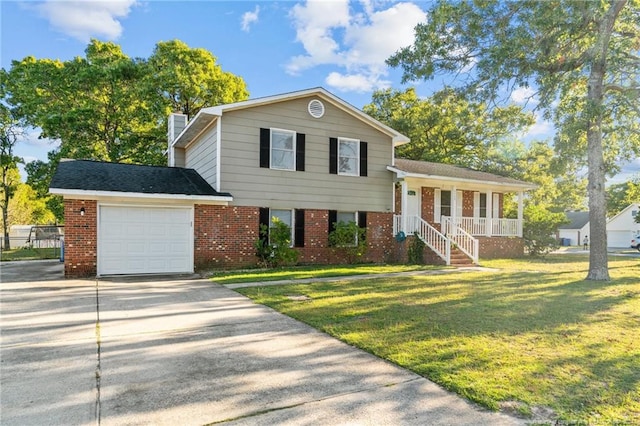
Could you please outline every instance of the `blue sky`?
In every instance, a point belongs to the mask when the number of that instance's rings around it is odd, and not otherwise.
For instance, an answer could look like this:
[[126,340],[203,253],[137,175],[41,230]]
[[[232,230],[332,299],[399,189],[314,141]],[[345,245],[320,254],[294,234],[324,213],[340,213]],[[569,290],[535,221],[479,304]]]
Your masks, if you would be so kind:
[[[432,2],[379,0],[283,1],[201,1],[123,0],[101,1],[86,0],[70,1],[0,1],[0,66],[9,69],[12,61],[29,56],[66,60],[83,55],[90,38],[119,43],[126,54],[133,57],[149,57],[157,41],[179,39],[193,47],[205,48],[213,53],[224,70],[240,76],[245,80],[252,98],[321,86],[360,109],[370,101],[373,90],[390,87],[402,90],[400,70],[388,68],[383,61],[400,48],[413,42],[413,26],[426,19],[426,11]],[[46,152],[52,149],[51,141],[38,140],[34,131],[15,150],[27,160],[46,159]],[[540,119],[526,137],[530,138],[549,138],[554,128]],[[427,96],[442,86],[441,80],[427,83],[414,84],[419,95]],[[527,90],[518,90],[511,96],[515,103],[525,102]],[[640,172],[640,159],[624,170]]]

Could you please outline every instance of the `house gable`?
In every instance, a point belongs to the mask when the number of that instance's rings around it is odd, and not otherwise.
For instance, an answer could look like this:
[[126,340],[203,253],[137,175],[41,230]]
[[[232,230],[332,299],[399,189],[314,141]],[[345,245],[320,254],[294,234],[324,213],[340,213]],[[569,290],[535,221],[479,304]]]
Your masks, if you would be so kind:
[[[393,146],[409,140],[404,136],[360,112],[322,89],[305,91],[206,109],[193,120],[176,140],[175,146],[185,146],[186,167],[195,167],[214,188],[233,193],[235,205],[280,208],[329,209],[334,210],[391,212],[393,208],[392,175],[385,167],[393,161]],[[354,147],[353,172],[337,172],[337,158],[331,155],[333,139],[345,149]],[[280,149],[278,163],[272,158],[276,149],[272,144],[274,131],[281,138],[289,138],[286,148]],[[322,104],[322,114],[317,113],[318,102]]]

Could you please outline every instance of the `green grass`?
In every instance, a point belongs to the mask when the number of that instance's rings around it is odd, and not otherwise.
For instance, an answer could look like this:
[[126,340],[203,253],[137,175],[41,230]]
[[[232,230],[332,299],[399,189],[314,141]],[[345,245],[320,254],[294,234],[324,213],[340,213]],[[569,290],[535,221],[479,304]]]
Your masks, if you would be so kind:
[[7,250],[2,250],[1,255],[1,261],[31,260],[46,259],[58,259],[60,256],[60,248],[32,248],[26,247],[22,248]]
[[[588,424],[640,424],[640,262],[638,258],[610,257],[611,283],[584,281],[588,265],[587,255],[559,255],[540,260],[508,260],[482,261],[483,266],[500,268],[500,272],[472,272],[371,279],[365,280],[247,288],[238,290],[259,303],[265,304],[344,341],[418,373],[467,398],[492,409],[516,412],[522,416],[544,411],[565,422]],[[294,297],[305,295],[311,300]]]
[[296,280],[312,278],[332,277],[360,275],[390,273],[426,270],[441,269],[441,267],[418,265],[389,265],[363,264],[361,265],[349,265],[307,266],[271,269],[255,269],[236,271],[221,271],[213,272],[211,278],[215,283],[224,284],[254,282],[286,280]]

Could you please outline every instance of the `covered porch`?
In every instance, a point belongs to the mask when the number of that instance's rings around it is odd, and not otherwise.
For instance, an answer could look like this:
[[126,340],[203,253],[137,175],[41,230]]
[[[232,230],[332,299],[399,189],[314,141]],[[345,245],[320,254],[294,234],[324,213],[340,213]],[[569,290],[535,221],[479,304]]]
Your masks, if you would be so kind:
[[[476,171],[456,166],[409,160],[397,159],[395,165],[387,168],[396,174],[394,234],[402,233],[407,236],[416,234],[434,251],[449,264],[450,260],[450,246],[465,253],[474,263],[478,262],[482,247],[478,240],[523,238],[523,204],[525,191],[536,187],[532,184],[488,173]],[[517,200],[517,218],[504,218],[504,195],[515,192]]]

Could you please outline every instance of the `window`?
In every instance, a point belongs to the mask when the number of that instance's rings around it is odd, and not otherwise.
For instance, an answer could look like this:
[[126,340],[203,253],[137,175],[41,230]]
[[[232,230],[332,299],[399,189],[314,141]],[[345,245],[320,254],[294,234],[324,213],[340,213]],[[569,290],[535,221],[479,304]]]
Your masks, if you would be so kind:
[[338,174],[343,175],[358,176],[359,172],[358,168],[359,164],[359,141],[356,140],[340,138],[338,141]]
[[368,146],[367,142],[357,140],[348,138],[330,138],[329,170],[331,174],[337,174],[347,176],[367,176],[367,168]]
[[485,193],[480,193],[479,196],[479,217],[484,218],[488,217],[487,216],[487,194]]
[[[328,215],[329,223],[329,234],[335,231],[337,223],[354,224],[359,228],[367,228],[367,214],[365,211],[355,212],[349,212],[330,210]],[[358,242],[358,231],[356,231],[353,236],[353,240],[352,245],[355,246]],[[364,241],[365,233],[361,233],[362,241]],[[338,239],[343,240],[339,236]]]
[[447,190],[441,190],[440,195],[440,215],[443,216],[451,216],[451,191]]
[[295,170],[295,151],[294,140],[295,132],[285,130],[271,129],[271,158],[270,160],[271,168],[286,170]]
[[299,247],[304,247],[304,210],[300,209],[293,210],[287,209],[278,209],[260,208],[260,225],[266,225],[270,232],[273,227],[273,218],[276,218],[285,224],[290,228],[291,234],[290,240],[292,246]]
[[304,171],[305,167],[305,134],[299,133],[290,130],[271,128],[273,129],[260,128],[260,167],[281,170],[289,170]]

